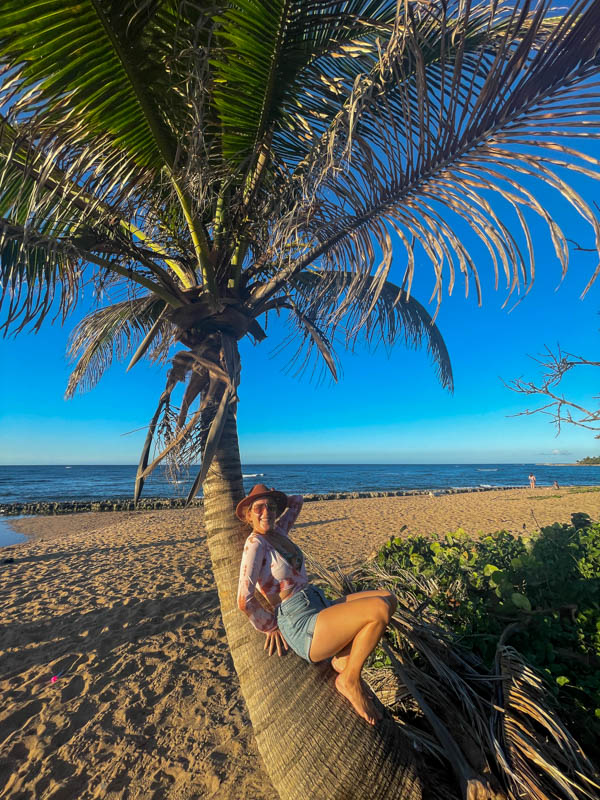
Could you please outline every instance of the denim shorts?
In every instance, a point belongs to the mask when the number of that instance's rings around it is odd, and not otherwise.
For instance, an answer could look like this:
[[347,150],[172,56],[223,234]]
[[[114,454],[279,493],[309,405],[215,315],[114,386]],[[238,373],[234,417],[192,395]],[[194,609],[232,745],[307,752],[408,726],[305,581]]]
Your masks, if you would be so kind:
[[309,584],[283,601],[277,608],[277,620],[278,626],[288,646],[301,657],[312,664],[309,654],[318,613],[333,604],[325,596],[320,589]]

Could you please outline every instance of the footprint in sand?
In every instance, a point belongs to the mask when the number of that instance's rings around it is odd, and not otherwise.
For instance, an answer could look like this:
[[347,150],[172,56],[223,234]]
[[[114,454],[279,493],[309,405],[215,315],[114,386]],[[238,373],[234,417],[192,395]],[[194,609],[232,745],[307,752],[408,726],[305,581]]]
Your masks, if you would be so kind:
[[12,748],[9,753],[9,757],[17,761],[24,761],[29,755],[29,748],[21,741],[16,743]]
[[38,700],[32,701],[0,721],[0,742],[4,741],[15,731],[20,728],[24,727],[27,722],[34,716],[39,713],[42,708],[42,703]]
[[81,675],[74,675],[61,692],[61,701],[65,702],[79,696],[83,692],[86,687],[86,685]]

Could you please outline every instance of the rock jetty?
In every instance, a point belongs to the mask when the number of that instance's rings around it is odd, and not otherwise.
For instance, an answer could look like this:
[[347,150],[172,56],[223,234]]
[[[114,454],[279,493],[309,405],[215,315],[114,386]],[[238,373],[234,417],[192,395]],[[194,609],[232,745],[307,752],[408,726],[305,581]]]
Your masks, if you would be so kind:
[[[141,498],[136,506],[131,498],[115,498],[96,501],[50,501],[26,503],[10,503],[0,504],[0,516],[53,515],[88,512],[119,511],[142,511],[184,508],[186,503],[184,498]],[[304,495],[305,502],[332,500],[425,495],[434,496],[465,493],[508,490],[518,488],[527,488],[523,486],[497,487],[480,487],[451,488],[433,491],[429,490],[354,491],[350,492],[311,494]],[[203,500],[199,498],[192,501],[190,507],[203,507]]]

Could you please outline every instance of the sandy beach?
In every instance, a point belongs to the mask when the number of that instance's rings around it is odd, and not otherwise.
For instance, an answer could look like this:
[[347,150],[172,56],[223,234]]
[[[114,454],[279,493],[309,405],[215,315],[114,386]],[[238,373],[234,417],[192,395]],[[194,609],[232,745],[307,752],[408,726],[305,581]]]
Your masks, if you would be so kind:
[[[0,798],[19,800],[63,800],[101,798],[128,800],[243,800],[273,800],[273,790],[260,761],[225,640],[203,532],[202,509],[160,511],[95,513],[23,519],[12,522],[15,530],[29,534],[28,542],[0,549],[0,559],[13,558],[14,562],[0,565]],[[486,533],[502,528],[522,534],[554,521],[567,522],[576,510],[600,519],[600,492],[541,489],[451,495],[320,501],[305,504],[293,537],[307,553],[326,564],[351,569],[375,552],[391,535],[430,534],[458,529]]]

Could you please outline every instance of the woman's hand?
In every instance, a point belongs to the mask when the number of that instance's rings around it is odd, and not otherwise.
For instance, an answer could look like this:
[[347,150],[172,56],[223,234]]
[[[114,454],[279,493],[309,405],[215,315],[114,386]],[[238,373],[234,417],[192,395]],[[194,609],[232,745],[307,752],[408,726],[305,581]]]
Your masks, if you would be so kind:
[[273,631],[266,633],[266,640],[264,649],[267,650],[270,657],[272,655],[276,647],[278,655],[282,656],[282,643],[286,651],[289,648],[280,630],[276,629]]

